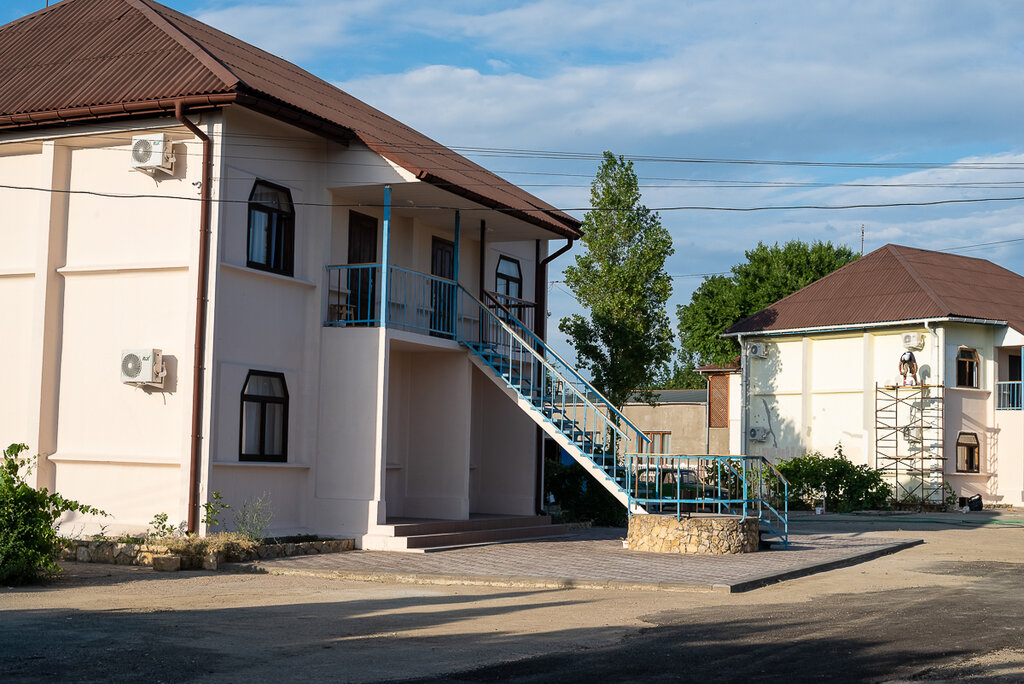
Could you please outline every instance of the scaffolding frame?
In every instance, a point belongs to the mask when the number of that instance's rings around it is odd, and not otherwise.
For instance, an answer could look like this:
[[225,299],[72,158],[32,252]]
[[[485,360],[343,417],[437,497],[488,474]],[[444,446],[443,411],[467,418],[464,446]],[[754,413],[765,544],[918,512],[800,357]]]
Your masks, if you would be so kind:
[[893,504],[913,504],[942,505],[945,498],[944,413],[944,387],[940,385],[881,386],[875,383],[875,456],[876,468],[890,486]]

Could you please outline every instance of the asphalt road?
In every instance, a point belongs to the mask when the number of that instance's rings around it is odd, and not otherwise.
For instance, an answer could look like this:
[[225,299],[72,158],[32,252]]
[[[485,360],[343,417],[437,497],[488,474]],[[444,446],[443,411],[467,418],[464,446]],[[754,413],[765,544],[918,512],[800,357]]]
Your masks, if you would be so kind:
[[[817,520],[806,523],[818,530],[923,538],[926,544],[865,563],[738,594],[529,589],[350,582],[313,577],[194,573],[160,574],[147,569],[69,564],[64,579],[45,588],[0,588],[0,682],[207,681],[211,682],[314,681],[511,681],[530,682],[709,681],[713,682],[890,681],[983,681],[1024,682],[1024,526],[923,522],[906,520]],[[1006,513],[1001,519],[1024,519],[1023,513]]]

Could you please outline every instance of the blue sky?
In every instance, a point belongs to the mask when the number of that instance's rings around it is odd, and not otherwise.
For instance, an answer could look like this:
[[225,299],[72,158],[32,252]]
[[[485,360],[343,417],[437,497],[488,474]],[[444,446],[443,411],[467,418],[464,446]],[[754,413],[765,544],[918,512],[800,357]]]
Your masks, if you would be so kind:
[[[648,207],[710,206],[725,207],[872,204],[1024,196],[1024,8],[1013,2],[918,0],[789,2],[648,0],[549,0],[514,2],[359,0],[167,0],[167,4],[292,61],[449,146],[500,148],[668,157],[672,162],[636,162]],[[916,207],[739,212],[663,210],[660,217],[676,241],[668,271],[677,276],[672,305],[686,301],[700,279],[689,274],[725,271],[758,241],[831,240],[859,249],[862,224],[867,252],[889,242],[939,250],[1000,241],[959,251],[1024,273],[1024,242],[1001,242],[1024,238],[1024,200]],[[472,158],[559,207],[586,207],[596,161],[498,156]],[[882,166],[826,166],[683,162],[683,158],[873,164]],[[44,2],[7,1],[0,9],[0,24],[42,7]],[[556,318],[573,308],[571,298],[555,282],[551,307]]]

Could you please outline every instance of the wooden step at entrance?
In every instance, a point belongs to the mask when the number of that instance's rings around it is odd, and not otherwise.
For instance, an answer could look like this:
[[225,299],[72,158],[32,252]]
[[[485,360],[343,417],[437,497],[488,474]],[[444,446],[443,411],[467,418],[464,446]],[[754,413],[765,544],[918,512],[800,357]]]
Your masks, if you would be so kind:
[[364,548],[413,552],[425,552],[512,541],[518,541],[563,535],[568,532],[568,525],[552,524],[549,516],[474,516],[467,520],[454,520],[390,519],[387,524],[380,527],[382,533],[372,535],[364,540]]

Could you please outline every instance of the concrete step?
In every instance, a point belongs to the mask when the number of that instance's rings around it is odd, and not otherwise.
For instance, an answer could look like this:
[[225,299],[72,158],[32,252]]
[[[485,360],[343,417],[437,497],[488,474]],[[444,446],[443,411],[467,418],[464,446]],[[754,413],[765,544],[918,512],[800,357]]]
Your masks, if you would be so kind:
[[439,550],[443,548],[458,548],[475,545],[540,538],[562,535],[568,532],[568,525],[545,525],[533,527],[519,527],[500,529],[492,529],[436,534],[421,535],[405,537],[407,550]]
[[568,525],[551,525],[549,516],[483,516],[461,521],[439,520],[416,520],[404,522],[399,519],[379,528],[380,532],[363,537],[362,547],[366,549],[413,552],[427,552],[514,541],[542,538],[567,534]]
[[393,519],[383,526],[385,533],[395,537],[401,537],[453,533],[523,527],[534,527],[549,526],[552,519],[548,516],[501,516],[481,515],[472,517],[467,520],[413,520]]

